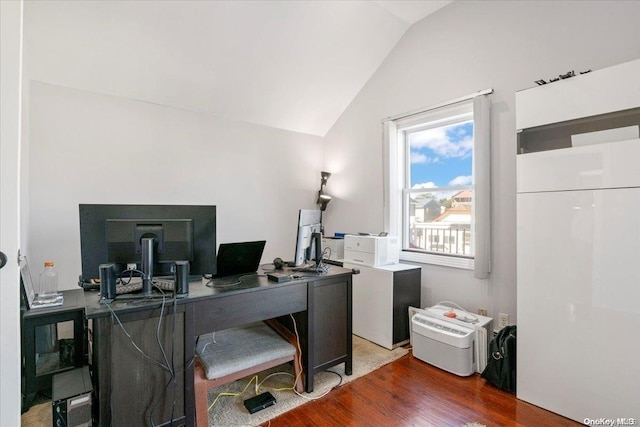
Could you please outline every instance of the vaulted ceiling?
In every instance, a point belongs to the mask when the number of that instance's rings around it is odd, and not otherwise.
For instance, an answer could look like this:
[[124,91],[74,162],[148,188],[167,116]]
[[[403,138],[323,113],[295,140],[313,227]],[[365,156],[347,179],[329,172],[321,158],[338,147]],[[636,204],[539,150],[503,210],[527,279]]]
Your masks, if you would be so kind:
[[27,78],[68,87],[125,97],[277,128],[321,136],[325,135],[412,24],[451,2],[449,1],[175,1],[164,0],[114,1],[40,1],[26,0],[25,5],[25,71]]

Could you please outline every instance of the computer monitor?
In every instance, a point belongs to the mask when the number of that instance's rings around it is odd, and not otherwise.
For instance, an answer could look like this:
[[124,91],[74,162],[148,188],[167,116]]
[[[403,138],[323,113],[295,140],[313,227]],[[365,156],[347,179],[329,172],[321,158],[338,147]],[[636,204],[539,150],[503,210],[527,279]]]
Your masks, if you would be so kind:
[[116,276],[121,278],[129,266],[135,265],[136,270],[142,271],[145,263],[149,261],[154,276],[167,276],[175,274],[175,261],[189,261],[190,276],[215,275],[217,271],[216,264],[216,206],[180,205],[126,205],[104,204],[79,204],[82,267],[81,282],[85,283],[99,277],[99,265],[110,263],[115,264]]
[[317,257],[321,256],[321,210],[308,210],[300,209],[298,219],[296,247],[294,261],[294,267],[298,267],[307,263],[312,260],[317,260]]

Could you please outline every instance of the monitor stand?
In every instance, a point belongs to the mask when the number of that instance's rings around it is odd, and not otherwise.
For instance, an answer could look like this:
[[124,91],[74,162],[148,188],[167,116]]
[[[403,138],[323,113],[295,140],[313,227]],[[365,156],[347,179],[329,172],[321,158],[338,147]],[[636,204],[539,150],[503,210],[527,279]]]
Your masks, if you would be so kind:
[[322,261],[322,233],[318,232],[314,232],[313,234],[312,232],[312,241],[311,243],[312,247],[315,247],[315,257],[316,265],[321,263]]
[[151,296],[153,292],[153,284],[152,280],[153,276],[153,260],[154,238],[141,238],[142,246],[142,271],[143,275],[142,280],[142,291],[143,295],[147,296]]

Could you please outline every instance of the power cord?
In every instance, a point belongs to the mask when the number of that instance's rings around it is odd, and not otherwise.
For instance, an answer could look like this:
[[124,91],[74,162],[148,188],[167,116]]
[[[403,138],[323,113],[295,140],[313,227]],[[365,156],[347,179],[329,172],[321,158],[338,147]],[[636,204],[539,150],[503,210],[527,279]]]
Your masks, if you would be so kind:
[[448,301],[441,301],[435,304],[437,305],[452,306],[453,306],[463,311],[470,317],[470,321],[471,323],[475,323],[479,321],[479,318],[459,305],[454,302]]
[[[331,254],[331,248],[326,247],[323,251],[320,257],[319,261],[317,261],[315,265],[294,269],[292,270],[297,273],[314,273],[314,275],[323,275],[328,273],[330,266],[324,263],[324,258],[328,259]],[[306,277],[303,275],[297,275],[300,277]]]
[[320,395],[312,397],[306,396],[300,393],[295,390],[294,391],[297,395],[305,399],[310,400],[316,400],[321,398],[325,396],[331,392],[333,390],[337,388],[342,384],[343,380],[343,379],[342,375],[337,372],[329,370],[324,371],[324,372],[336,374],[339,378],[339,383],[331,387]]
[[[263,271],[268,273],[272,273],[278,271],[278,270],[275,265],[275,263],[268,263],[261,265],[260,268]],[[266,267],[264,266],[273,266],[271,267]]]
[[[296,376],[288,372],[277,372],[267,375],[260,383],[258,375],[253,375],[249,381],[241,392],[222,392],[218,394],[206,411],[210,411],[216,404],[220,397],[225,396],[237,397],[243,395],[255,379],[256,383],[255,388],[255,395],[258,395],[263,384],[268,378],[278,375],[287,375],[294,378],[293,386],[289,387],[275,388],[270,387],[265,389],[273,391],[284,391],[291,390],[295,393],[303,397],[305,397],[296,390],[296,386],[303,372],[302,362],[301,358],[295,358],[294,361],[298,359],[298,375]],[[302,353],[299,334],[296,321],[293,315],[289,314],[290,318],[292,319],[294,331],[296,338],[296,344],[298,353],[302,356]]]
[[[56,413],[58,420],[57,426],[66,427],[67,427],[67,425],[66,421],[62,415],[59,410],[55,412]],[[57,409],[59,409],[58,407]]]
[[[158,324],[156,331],[156,340],[162,355],[163,363],[146,354],[135,342],[124,326],[116,313],[113,309],[110,304],[106,304],[110,311],[112,317],[120,327],[123,332],[129,339],[134,348],[145,358],[169,373],[170,377],[162,392],[151,406],[147,408],[149,416],[149,424],[152,426],[157,426],[153,420],[153,414],[159,405],[169,386],[173,383],[174,387],[174,397],[171,414],[171,424],[173,426],[176,401],[175,402],[177,380],[176,380],[174,359],[175,357],[175,347],[172,343],[172,356],[170,363],[161,341],[160,336],[162,321],[164,315],[167,299],[165,294],[162,289],[156,286],[162,295],[162,300]],[[177,300],[173,297],[174,314],[172,335],[175,335],[175,327],[177,307]]]
[[216,289],[223,289],[232,287],[241,284],[244,278],[249,277],[255,277],[266,276],[253,273],[252,274],[248,274],[240,276],[235,281],[231,282],[216,282],[214,278],[209,279],[205,286]]
[[[153,414],[159,405],[163,397],[172,383],[174,391],[170,421],[173,426],[176,401],[176,389],[177,381],[175,373],[175,350],[174,339],[171,340],[171,362],[170,364],[160,338],[160,332],[164,308],[164,293],[161,287],[157,286],[154,282],[154,286],[160,291],[163,296],[163,303],[156,333],[156,339],[165,361],[166,366],[170,367],[170,378],[155,402],[151,407],[149,411],[149,419],[150,425],[155,426],[153,419]],[[173,297],[173,319],[171,336],[175,338],[177,303],[177,299]]]
[[157,365],[163,369],[171,373],[171,369],[167,366],[149,356],[138,346],[130,335],[127,331],[117,315],[113,310],[110,304],[107,304],[107,306],[111,312],[112,316],[118,324],[124,333],[129,339],[131,343],[138,352],[146,359]]
[[[126,285],[129,284],[134,277],[138,277],[143,278],[141,277],[145,274],[140,270],[134,269],[129,269],[122,271],[123,275],[128,273],[130,275],[129,276],[126,281],[124,279],[126,278],[122,277],[121,277],[117,279],[117,282],[122,285]],[[134,276],[134,272],[135,273],[139,274],[139,276]]]

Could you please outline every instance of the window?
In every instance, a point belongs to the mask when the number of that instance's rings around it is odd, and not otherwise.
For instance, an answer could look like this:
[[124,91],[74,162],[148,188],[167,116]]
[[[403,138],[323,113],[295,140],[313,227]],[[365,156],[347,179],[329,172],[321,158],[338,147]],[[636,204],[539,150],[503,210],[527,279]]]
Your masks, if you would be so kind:
[[486,278],[490,270],[489,246],[489,175],[489,101],[486,92],[415,113],[410,113],[385,120],[385,226],[392,234],[401,236],[402,248],[401,259],[475,270],[477,278]]

